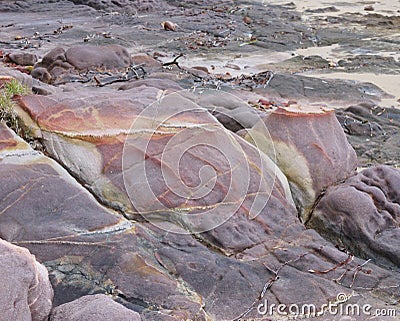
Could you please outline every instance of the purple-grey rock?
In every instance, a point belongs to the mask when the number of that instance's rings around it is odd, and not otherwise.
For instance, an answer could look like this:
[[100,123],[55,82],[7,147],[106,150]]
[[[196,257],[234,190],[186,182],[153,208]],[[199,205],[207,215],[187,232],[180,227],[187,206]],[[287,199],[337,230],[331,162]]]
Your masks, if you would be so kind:
[[19,65],[26,66],[33,66],[37,61],[37,57],[35,54],[27,53],[21,53],[17,52],[15,53],[11,53],[9,56],[10,59],[15,63]]
[[[134,220],[130,226],[121,216],[120,220],[102,207],[80,187],[66,184],[66,178],[57,176],[48,166],[38,174],[37,164],[0,168],[4,175],[18,171],[27,186],[40,182],[45,186],[39,190],[31,189],[20,203],[8,209],[3,224],[13,224],[5,219],[18,218],[20,233],[11,235],[6,228],[3,233],[18,240],[45,261],[56,286],[56,305],[61,304],[91,293],[110,292],[129,308],[140,312],[142,320],[234,320],[251,308],[243,320],[256,319],[259,315],[252,304],[258,300],[265,284],[275,277],[273,271],[279,270],[279,277],[265,294],[269,302],[276,304],[310,303],[321,305],[334,300],[338,293],[353,291],[359,295],[352,297],[358,304],[372,303],[375,308],[399,299],[398,289],[390,286],[399,282],[400,274],[377,267],[369,261],[367,268],[357,268],[365,262],[337,249],[313,230],[307,230],[299,220],[284,176],[267,157],[247,142],[226,130],[203,108],[178,112],[152,135],[153,121],[171,115],[166,108],[175,108],[176,112],[195,103],[176,95],[162,97],[163,91],[144,82],[140,86],[123,92],[124,98],[113,97],[116,92],[96,89],[96,97],[87,89],[80,92],[72,99],[59,93],[49,97],[28,96],[20,100],[20,109],[29,114],[32,133],[38,123],[48,152],[58,159],[96,194],[102,203],[112,205],[118,201],[125,216]],[[177,174],[187,186],[197,186],[200,182],[198,174],[205,165],[212,167],[218,174],[216,183],[205,197],[197,198],[174,193]],[[205,208],[214,210],[210,220],[224,218],[215,227],[201,233],[196,228],[196,214]],[[48,222],[41,235],[30,225],[28,234],[22,233],[26,221],[41,220]],[[235,192],[246,181],[244,198],[237,204],[238,193],[230,194],[228,201],[223,200],[230,185]],[[162,230],[149,223],[137,222],[143,218],[138,210],[149,210],[142,215],[154,224],[167,228],[172,227],[183,234],[176,234]],[[191,148],[177,161],[170,157],[185,148],[183,143],[190,143]],[[30,219],[23,221],[20,207],[25,205],[35,209],[29,212]],[[4,195],[10,194],[18,183],[12,181],[2,188]],[[161,98],[164,108],[146,109],[156,98]],[[220,150],[226,151],[234,167],[230,167]],[[260,215],[254,216],[251,207],[254,199]],[[132,203],[128,203],[125,190],[129,191]],[[73,202],[67,201],[79,191],[79,195]],[[207,147],[212,142],[218,142],[217,148]],[[52,205],[45,212],[41,203]],[[135,118],[137,127],[129,128]],[[52,215],[53,208],[61,215]],[[173,177],[172,185],[165,182]],[[131,132],[126,140],[127,128]],[[146,193],[150,186],[153,193]],[[79,204],[86,204],[84,211]]]
[[108,45],[102,46],[84,45],[74,46],[66,50],[61,47],[57,47],[52,50],[43,57],[42,61],[38,62],[32,72],[32,77],[47,83],[64,83],[77,80],[84,81],[85,78],[79,73],[90,71],[95,71],[100,72],[105,70],[118,72],[120,70],[130,66],[132,62],[131,57],[126,48],[119,45]]
[[56,47],[49,52],[43,57],[41,62],[40,62],[37,64],[45,67],[48,67],[53,63],[56,61],[66,61],[65,53],[65,49],[61,47]]
[[357,154],[360,166],[363,167],[369,167],[380,164],[393,165],[391,166],[400,167],[400,134],[399,130],[400,124],[400,109],[395,107],[389,108],[383,107],[379,107],[374,103],[370,102],[352,106],[345,109],[336,110],[337,117],[343,128],[351,145],[353,146]]
[[[188,293],[182,286],[183,282],[171,277],[154,257],[155,245],[158,241],[150,230],[143,225],[129,222],[120,215],[101,206],[90,193],[79,184],[61,167],[54,161],[33,150],[4,125],[0,123],[0,181],[2,182],[0,190],[0,237],[17,245],[26,247],[47,267],[54,290],[53,306],[57,306],[88,294],[111,292],[126,304],[140,310],[144,320],[161,320],[165,321],[187,319],[197,316],[199,320],[206,320],[201,305],[201,298],[195,293]],[[25,320],[11,317],[4,320]],[[12,272],[1,274],[8,277]],[[150,253],[146,244],[152,247]]]
[[32,77],[41,81],[45,83],[50,83],[52,77],[46,68],[40,67],[38,67],[33,70],[32,69],[31,75]]
[[52,311],[49,321],[83,321],[81,320],[90,321],[112,320],[125,321],[140,321],[141,319],[138,313],[128,309],[122,305],[112,300],[110,297],[103,294],[99,294],[93,295],[84,296],[78,299],[68,303],[66,303],[57,307]]
[[78,4],[86,5],[94,8],[98,10],[110,11],[114,12],[117,11],[125,13],[133,14],[137,14],[139,12],[153,12],[157,10],[169,8],[166,1],[160,0],[105,0],[100,1],[94,0],[72,0],[73,3]]
[[373,259],[377,264],[400,269],[400,170],[392,167],[382,165],[363,170],[355,176],[348,179],[343,183],[336,186],[330,186],[318,203],[308,223],[308,227],[313,228],[335,243],[343,245],[353,253],[366,259]]
[[111,69],[117,69],[127,67],[131,64],[131,58],[127,50],[123,47],[119,45],[98,46],[86,45],[82,45],[68,49],[65,54],[67,61],[76,68],[80,70],[87,70],[96,68]]
[[287,177],[291,188],[292,193],[302,221],[307,221],[315,202],[324,189],[354,174],[357,166],[356,153],[347,141],[345,134],[335,116],[334,110],[318,106],[306,106],[292,105],[286,108],[280,107],[267,114],[262,120],[254,125],[247,133],[246,138],[272,158]]
[[36,261],[35,257],[26,249],[12,244],[4,240],[0,239],[0,282],[1,286],[0,293],[0,320],[37,321],[46,321],[52,307],[53,291],[48,277],[48,273],[45,267]]

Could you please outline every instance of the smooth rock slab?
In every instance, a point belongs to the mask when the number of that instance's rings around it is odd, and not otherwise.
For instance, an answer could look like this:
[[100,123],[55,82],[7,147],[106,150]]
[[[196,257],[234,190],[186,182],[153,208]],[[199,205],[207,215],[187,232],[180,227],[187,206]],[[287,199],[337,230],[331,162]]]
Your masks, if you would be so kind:
[[[198,320],[205,320],[199,297],[194,293],[188,294],[187,290],[182,290],[182,282],[173,278],[161,268],[147,246],[141,240],[149,231],[144,227],[136,226],[122,217],[100,205],[95,198],[54,161],[33,150],[7,128],[1,124],[0,136],[5,141],[0,152],[0,196],[2,200],[0,204],[0,237],[15,244],[26,247],[48,268],[55,294],[54,301],[55,306],[74,300],[84,295],[95,293],[114,293],[120,295],[125,303],[142,314],[144,320],[178,320],[198,316]],[[12,321],[20,318],[7,318]],[[118,288],[118,292],[113,291]]]
[[140,321],[141,319],[138,313],[128,309],[112,300],[110,297],[102,294],[96,294],[98,295],[85,296],[71,302],[59,306],[53,310],[49,320],[52,321],[79,321],[83,320],[88,321],[111,320],[126,321]]
[[[260,211],[272,192],[286,206],[293,209],[290,193],[285,177],[269,158],[257,152],[255,148],[237,136],[224,129],[208,111],[177,93],[166,97],[160,103],[158,99],[168,93],[156,87],[142,85],[123,92],[123,96],[112,91],[86,91],[76,98],[65,97],[66,94],[43,97],[29,96],[20,98],[19,115],[37,138],[41,138],[48,152],[62,163],[81,180],[106,204],[124,211],[133,219],[136,214],[164,212],[171,214],[192,231],[208,230],[203,227],[195,228],[196,224],[209,224],[204,221],[190,222],[180,219],[176,212],[197,213],[202,207],[218,213],[219,225],[240,208],[242,202],[248,203],[240,209],[251,218],[251,212]],[[216,176],[212,173],[200,172],[204,168],[217,172]],[[251,207],[256,201],[260,202],[253,211]],[[210,188],[203,184],[210,180]],[[150,84],[155,80],[149,79]]]
[[0,239],[0,281],[1,285],[0,296],[0,311],[1,319],[6,320],[22,320],[43,321],[47,320],[49,314],[52,306],[53,292],[49,279],[47,270],[43,265],[36,261],[35,256],[30,253],[27,249],[19,247]]
[[366,259],[372,259],[376,264],[400,269],[400,170],[387,166],[382,165],[363,170],[355,176],[348,179],[340,185],[329,187],[324,195],[318,203],[307,226],[313,228],[329,239],[343,245],[352,252]]
[[255,144],[275,161],[288,179],[294,199],[302,221],[307,221],[311,210],[316,199],[324,189],[354,174],[357,166],[357,160],[355,152],[347,141],[344,132],[336,118],[333,110],[314,106],[301,106],[295,105],[285,108],[279,108],[273,111],[263,118],[263,121],[258,123],[248,131],[246,138]]

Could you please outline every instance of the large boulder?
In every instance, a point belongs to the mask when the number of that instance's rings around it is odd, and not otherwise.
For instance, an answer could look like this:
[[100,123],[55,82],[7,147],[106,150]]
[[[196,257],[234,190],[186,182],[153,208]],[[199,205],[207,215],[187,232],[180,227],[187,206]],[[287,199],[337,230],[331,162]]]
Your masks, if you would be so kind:
[[43,265],[36,261],[35,256],[30,253],[27,249],[17,246],[0,239],[0,281],[2,286],[0,292],[0,312],[2,320],[24,320],[43,321],[47,320],[52,306],[53,290],[49,280],[48,273],[46,269]]
[[257,123],[248,132],[245,138],[254,143],[273,159],[289,180],[291,191],[302,221],[307,221],[310,213],[315,202],[324,189],[354,174],[357,167],[357,159],[354,151],[347,141],[344,132],[335,116],[334,110],[323,107],[291,105],[285,108],[280,107],[267,114],[262,121]]
[[376,167],[372,167],[364,170],[339,185],[329,187],[318,203],[308,223],[308,227],[313,228],[332,241],[343,245],[350,251],[366,259],[373,259],[377,264],[400,270],[400,170],[392,167],[382,165]]
[[96,68],[109,69],[117,69],[127,67],[131,64],[131,58],[126,48],[119,45],[96,46],[84,45],[72,47],[65,51],[65,55],[66,61],[79,70],[87,70]]
[[123,70],[131,65],[132,61],[127,49],[119,45],[94,46],[92,45],[81,45],[79,46],[74,46],[66,50],[61,47],[56,47],[44,56],[42,60],[36,64],[34,69],[31,73],[32,77],[40,80],[46,83],[61,83],[69,81],[89,81],[90,77],[83,77],[79,74],[91,71],[114,71]]
[[96,295],[84,296],[78,299],[68,303],[66,303],[55,308],[52,312],[49,321],[79,321],[83,320],[88,321],[111,320],[126,321],[140,321],[141,319],[138,313],[128,309],[122,305],[115,302],[110,297],[103,294],[98,294]]
[[[125,91],[123,97],[110,91],[101,91],[81,93],[79,98],[70,98],[71,93],[55,96],[27,96],[20,99],[18,112],[25,124],[34,136],[41,139],[47,151],[89,187],[103,203],[123,211],[131,218],[147,212],[159,211],[197,212],[196,207],[219,207],[220,224],[239,209],[250,211],[252,206],[245,210],[240,204],[247,198],[250,205],[258,201],[258,211],[273,192],[279,193],[280,200],[290,208],[292,200],[285,177],[271,160],[242,139],[225,129],[206,110],[178,93],[165,96],[163,90],[150,86],[141,86]],[[189,193],[195,193],[194,188],[199,184],[199,191],[209,178],[214,185],[204,198]],[[164,180],[166,173],[171,180],[183,181],[182,186]],[[215,171],[209,175],[202,169]],[[146,188],[147,184],[152,189],[151,193]],[[186,189],[174,192],[174,188]],[[200,231],[192,225],[192,231]],[[181,220],[181,224],[192,224]],[[247,157],[249,162],[241,161]],[[251,191],[246,191],[250,185]],[[234,183],[241,180],[240,184]]]

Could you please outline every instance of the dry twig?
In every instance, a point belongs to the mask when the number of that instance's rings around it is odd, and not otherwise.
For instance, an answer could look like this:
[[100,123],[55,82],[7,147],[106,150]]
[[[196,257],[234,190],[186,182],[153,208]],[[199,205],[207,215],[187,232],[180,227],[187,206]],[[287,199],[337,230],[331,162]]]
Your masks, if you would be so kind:
[[173,61],[164,63],[161,65],[164,67],[172,65],[176,65],[180,70],[181,68],[178,63],[177,60],[183,56],[183,55],[181,52],[178,56],[173,59]]
[[350,253],[348,253],[348,257],[346,259],[329,269],[321,271],[319,270],[309,269],[308,272],[315,274],[326,274],[332,271],[334,271],[338,268],[342,266],[347,265],[353,261],[354,257],[355,256]]
[[263,299],[266,293],[279,278],[279,274],[282,269],[286,266],[297,261],[298,261],[310,253],[306,252],[291,260],[284,262],[275,272],[274,270],[270,268],[264,263],[263,264],[269,271],[273,273],[272,277],[265,283],[262,290],[256,299],[247,310],[234,320],[235,321],[240,321],[250,313],[258,302]]

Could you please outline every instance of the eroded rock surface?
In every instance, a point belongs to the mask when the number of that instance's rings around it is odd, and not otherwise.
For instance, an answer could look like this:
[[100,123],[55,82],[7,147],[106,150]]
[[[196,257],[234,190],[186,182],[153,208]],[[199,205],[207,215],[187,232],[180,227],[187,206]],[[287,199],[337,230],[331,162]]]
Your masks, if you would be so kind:
[[[262,319],[256,308],[266,297],[270,303],[312,303],[319,305],[336,300],[337,293],[355,291],[359,294],[348,299],[359,304],[370,303],[377,307],[398,300],[398,289],[390,285],[398,283],[399,275],[368,263],[368,268],[359,268],[364,262],[338,250],[314,231],[306,229],[298,219],[285,178],[270,160],[251,145],[225,129],[205,110],[183,96],[159,97],[164,105],[152,105],[172,108],[173,114],[162,108],[146,109],[144,101],[154,102],[161,91],[151,86],[142,86],[125,91],[125,98],[113,99],[109,90],[106,97],[81,94],[82,100],[71,100],[58,93],[50,97],[25,97],[21,99],[21,117],[33,124],[32,132],[41,137],[47,150],[89,186],[95,184],[93,190],[104,203],[112,206],[119,202],[128,206],[118,208],[130,219],[141,220],[141,214],[152,223],[130,222],[99,205],[94,198],[53,162],[44,166],[42,155],[36,162],[18,157],[18,167],[12,157],[0,168],[4,174],[19,170],[19,181],[11,181],[2,188],[5,196],[22,184],[35,185],[39,179],[43,188],[29,188],[22,201],[9,207],[0,219],[30,216],[30,220],[20,218],[13,228],[1,231],[2,236],[29,248],[49,269],[55,292],[54,304],[58,305],[92,293],[112,293],[117,301],[140,313],[142,320],[207,320]],[[29,227],[30,233],[22,233],[24,222],[46,220],[45,230]],[[229,202],[228,186],[239,195],[241,183],[246,192],[240,202]],[[207,186],[201,182],[216,182],[207,197],[195,198]],[[180,194],[179,180],[191,188],[193,198]],[[183,151],[180,163],[168,157],[170,151]],[[209,172],[200,171],[205,163],[218,173],[216,181]],[[123,167],[124,141],[132,149]],[[195,216],[211,209],[214,216]],[[262,296],[264,285],[272,282],[271,288]],[[141,103],[127,95],[142,96]],[[216,225],[212,229],[204,231],[210,222]],[[120,112],[117,119],[113,117],[116,107]],[[248,176],[243,176],[247,163],[249,167]],[[176,102],[185,102],[186,111]],[[370,295],[379,290],[379,299]],[[128,179],[125,183],[122,173],[124,169]],[[146,195],[148,185],[154,194]],[[238,165],[237,157],[247,162]],[[141,178],[144,172],[149,184]],[[186,150],[185,143],[195,148]],[[106,193],[111,185],[114,193]],[[228,194],[228,202],[220,201]],[[276,281],[274,271],[278,271],[279,277]],[[232,160],[233,167],[229,167],[228,159]],[[292,287],[304,290],[293,292]],[[44,212],[42,204],[49,204]],[[86,122],[78,121],[85,115]],[[231,179],[238,173],[240,178]]]
[[[34,96],[20,98],[16,110],[33,141],[59,164],[36,151],[3,126],[0,131],[0,195],[5,201],[0,203],[0,236],[30,250],[48,269],[55,293],[54,308],[87,295],[104,294],[133,311],[146,321],[211,320],[216,321],[280,319],[282,315],[257,314],[258,304],[313,304],[317,307],[342,300],[343,304],[370,304],[373,309],[398,309],[400,276],[391,256],[396,254],[391,238],[376,240],[370,254],[357,258],[336,238],[325,240],[314,230],[305,228],[298,218],[286,178],[271,160],[232,132],[253,127],[259,117],[281,100],[308,104],[316,101],[343,106],[387,97],[381,89],[372,84],[308,77],[292,73],[307,70],[332,71],[346,69],[397,73],[395,60],[375,58],[369,53],[377,48],[388,53],[397,52],[398,36],[390,34],[397,21],[394,16],[330,16],[336,9],[329,8],[301,13],[299,1],[278,6],[267,2],[219,1],[154,1],[29,0],[25,1],[0,1],[1,41],[5,56],[29,53],[44,58],[33,71],[34,79],[27,74],[31,69],[9,63],[7,68],[0,66],[1,74],[11,75],[48,97]],[[348,175],[353,169],[353,157],[329,114],[329,121],[308,121],[304,127],[295,122],[287,129],[304,128],[302,138],[315,137],[309,159],[305,148],[300,157],[322,180],[306,182],[315,195],[334,179],[336,166]],[[383,120],[380,110],[371,105],[367,110],[348,109],[344,114],[358,121],[339,120],[361,158],[361,164],[377,151],[392,165],[398,159],[395,112]],[[203,87],[228,91],[250,103],[252,107],[231,97],[193,96],[194,88]],[[98,58],[99,46],[126,47],[113,56],[111,66]],[[397,320],[398,316],[364,315],[347,317],[353,320]],[[168,93],[190,88],[190,93],[167,103]],[[360,217],[349,233],[374,225]],[[373,192],[391,190],[387,176]],[[169,20],[176,26],[175,31],[165,30],[160,23]],[[343,156],[332,145],[332,137],[339,137],[338,148],[343,148]],[[337,318],[326,312],[315,321]],[[370,138],[376,138],[376,149],[369,151]],[[367,259],[372,256],[381,261],[380,267]],[[350,59],[349,52],[360,53],[359,59]],[[294,137],[290,146],[304,147]],[[396,222],[386,215],[385,227]],[[297,54],[308,45],[312,52]],[[374,250],[381,247],[388,250],[381,254]],[[360,65],[367,53],[367,66]],[[129,60],[137,69],[124,64]],[[330,49],[334,55],[320,53]],[[151,103],[160,108],[147,109]],[[365,192],[359,199],[365,201]]]
[[336,118],[333,110],[315,106],[300,106],[295,105],[285,108],[279,108],[265,116],[263,120],[248,131],[246,138],[251,141],[263,151],[275,160],[278,166],[288,178],[294,198],[302,220],[307,221],[310,212],[317,198],[324,189],[354,174],[357,166],[356,154],[347,141],[342,129]]
[[[173,150],[179,157],[181,149],[185,157],[180,168],[171,162],[171,176],[181,180],[183,174],[185,184],[197,186],[195,174],[212,160],[212,167],[219,173],[216,184],[229,186],[229,182],[236,177],[249,177],[255,188],[249,195],[256,192],[260,186],[267,199],[272,187],[268,184],[273,182],[276,175],[284,182],[283,176],[273,163],[266,157],[253,165],[263,169],[269,176],[262,177],[262,181],[247,163],[241,163],[240,159],[250,153],[254,163],[260,157],[253,147],[225,129],[204,109],[178,94],[165,98],[162,103],[154,103],[163,91],[153,86],[139,86],[124,92],[124,98],[111,92],[97,92],[96,96],[89,92],[80,99],[32,96],[21,98],[20,103],[21,108],[20,113],[29,127],[36,128],[35,136],[41,138],[47,150],[89,186],[104,203],[131,213],[159,211],[163,209],[179,208],[183,210],[195,211],[196,206],[214,207],[225,198],[226,191],[215,188],[211,194],[201,200],[188,201],[187,197],[177,197],[172,194],[164,194],[171,188],[161,181],[164,169],[160,165],[166,161],[165,155],[172,155]],[[242,194],[246,195],[245,189],[239,191],[240,187],[225,200],[226,204],[240,204]],[[195,148],[187,153],[181,148],[177,149],[182,143],[187,144],[186,140],[193,141]],[[142,184],[148,184],[155,189],[155,195],[149,194],[146,198]],[[283,185],[281,194],[284,198],[291,199],[288,189]],[[207,143],[215,141],[213,156],[209,155]],[[130,183],[123,177],[125,168],[130,170],[126,175],[135,179]],[[163,205],[157,204],[152,205],[154,198],[160,198]],[[82,158],[82,154],[91,156],[92,161],[89,165],[86,158]],[[204,146],[196,137],[204,136]],[[237,168],[231,173],[233,164],[239,164]],[[149,160],[142,162],[146,154]],[[133,189],[130,194],[129,187]],[[226,146],[231,146],[229,151]]]
[[376,104],[364,103],[336,111],[338,119],[342,126],[346,134],[349,141],[355,150],[358,157],[360,166],[366,167],[374,165],[383,164],[399,167],[400,163],[398,155],[400,155],[400,110],[396,108],[386,108],[377,106]]
[[400,230],[399,226],[400,214],[400,170],[387,166],[379,166],[366,169],[355,176],[348,179],[340,185],[329,187],[315,209],[308,224],[309,228],[314,228],[327,238],[339,244],[341,243],[353,253],[366,259],[371,259],[380,265],[391,267],[398,270],[400,266]]
[[112,300],[111,298],[103,294],[98,294],[96,295],[84,296],[76,300],[59,306],[53,310],[49,321],[76,321],[85,320],[90,321],[107,320],[130,321],[140,321],[141,319],[138,313],[128,309]]
[[126,13],[132,14],[136,14],[139,12],[151,12],[158,11],[161,9],[165,9],[169,8],[167,1],[161,0],[141,0],[137,1],[127,0],[103,0],[99,1],[93,0],[72,0],[73,3],[77,4],[86,5],[94,8],[99,10],[103,10],[111,12],[114,11],[120,11]]
[[[6,143],[1,153],[0,177],[6,183],[2,185],[1,194],[0,236],[4,239],[28,248],[48,268],[55,294],[53,304],[56,306],[87,294],[98,293],[113,293],[117,287],[125,303],[142,313],[143,320],[175,320],[183,317],[204,320],[199,297],[180,288],[181,284],[168,275],[158,263],[154,256],[142,243],[150,232],[147,228],[134,225],[122,217],[98,204],[93,196],[79,184],[63,169],[54,161],[31,149],[2,125],[1,135]],[[174,300],[165,300],[168,296]]]
[[2,286],[0,292],[0,312],[3,320],[24,320],[43,321],[47,320],[49,314],[52,306],[53,290],[49,280],[47,269],[43,265],[36,261],[35,256],[30,253],[27,249],[17,246],[0,239],[0,279]]
[[78,73],[83,73],[91,70],[102,71],[114,71],[123,69],[129,67],[132,61],[130,55],[125,48],[119,45],[98,46],[84,45],[72,47],[66,50],[62,47],[58,47],[46,54],[40,62],[35,65],[35,68],[32,72],[32,77],[46,83],[53,83],[80,80]]

